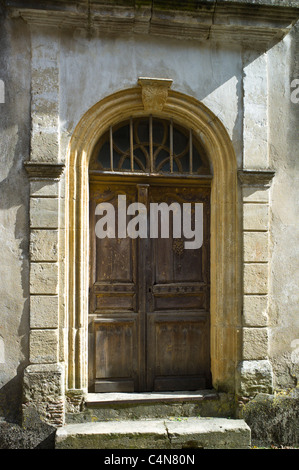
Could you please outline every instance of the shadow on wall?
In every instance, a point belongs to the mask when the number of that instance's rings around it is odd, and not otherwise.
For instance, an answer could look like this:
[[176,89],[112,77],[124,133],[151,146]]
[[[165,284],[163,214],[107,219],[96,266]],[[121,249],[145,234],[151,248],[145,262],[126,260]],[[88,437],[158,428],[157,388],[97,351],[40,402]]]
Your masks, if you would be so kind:
[[11,421],[19,419],[22,393],[23,372],[28,362],[29,302],[29,261],[28,257],[29,237],[29,182],[22,163],[27,159],[30,151],[30,39],[27,27],[22,20],[17,20],[14,25],[8,27],[5,23],[5,16],[0,8],[0,64],[1,78],[5,84],[5,103],[0,103],[0,239],[2,259],[1,263],[0,308],[0,335],[2,339],[0,369],[0,415]]

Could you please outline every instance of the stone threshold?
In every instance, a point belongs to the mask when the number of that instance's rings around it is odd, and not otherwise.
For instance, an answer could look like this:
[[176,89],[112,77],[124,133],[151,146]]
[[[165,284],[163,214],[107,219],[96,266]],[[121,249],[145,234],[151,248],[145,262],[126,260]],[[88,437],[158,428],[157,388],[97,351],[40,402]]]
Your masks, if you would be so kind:
[[85,404],[87,406],[98,406],[112,404],[141,404],[181,402],[197,402],[202,400],[219,398],[217,392],[214,390],[198,390],[196,391],[161,392],[136,392],[132,393],[126,392],[92,393],[88,393],[86,397]]

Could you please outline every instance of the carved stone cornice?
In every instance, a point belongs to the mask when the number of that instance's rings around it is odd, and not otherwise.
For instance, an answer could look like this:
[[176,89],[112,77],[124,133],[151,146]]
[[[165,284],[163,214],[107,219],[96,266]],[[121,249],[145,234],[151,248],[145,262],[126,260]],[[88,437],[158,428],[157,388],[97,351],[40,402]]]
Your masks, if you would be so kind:
[[149,0],[124,2],[116,0],[95,0],[88,2],[84,0],[51,0],[36,2],[29,0],[7,0],[2,2],[13,17],[22,17],[27,23],[42,26],[50,26],[61,29],[70,28],[86,29],[90,33],[99,31],[104,34],[133,33],[167,37],[205,41],[221,41],[221,43],[238,43],[245,46],[249,45],[258,48],[266,48],[274,41],[278,41],[286,35],[299,17],[298,1],[292,0],[236,0],[220,1],[214,0],[179,2],[172,2],[164,0]]
[[253,170],[247,169],[238,170],[238,177],[242,185],[253,186],[257,186],[270,187],[272,180],[275,175],[275,171],[271,169],[257,169]]
[[165,105],[168,95],[168,91],[171,86],[173,81],[170,79],[165,79],[153,78],[141,77],[138,79],[138,83],[142,88],[142,101],[144,106],[144,110],[148,112],[161,111]]
[[50,179],[48,178],[59,179],[62,174],[64,170],[65,165],[61,163],[39,162],[27,161],[24,162],[24,166],[30,178],[45,178]]

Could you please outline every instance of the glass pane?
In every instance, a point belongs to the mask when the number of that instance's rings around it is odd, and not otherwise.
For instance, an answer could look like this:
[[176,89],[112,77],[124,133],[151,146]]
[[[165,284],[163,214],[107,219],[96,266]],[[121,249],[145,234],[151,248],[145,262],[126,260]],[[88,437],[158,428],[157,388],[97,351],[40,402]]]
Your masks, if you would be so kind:
[[137,143],[149,143],[149,120],[147,119],[148,120],[143,120],[137,121],[136,125],[137,129],[137,134],[135,134],[137,137]]
[[148,154],[149,156],[149,151],[148,147],[140,148],[141,147],[134,149],[134,169],[138,171],[147,171],[149,168],[149,159]]
[[102,165],[104,169],[110,169],[110,145],[108,140],[108,142],[106,141],[101,148],[98,154],[97,161]]
[[[170,142],[171,136],[171,121],[155,118],[152,119],[152,135],[153,141],[150,143],[150,117],[144,118],[132,119],[133,129],[133,171],[137,171],[150,172],[150,150],[152,146],[154,165],[154,171],[161,173],[171,171],[170,164],[170,158],[171,146],[173,153],[173,173],[179,173],[190,174],[190,143],[189,141],[190,131],[174,123],[173,124],[172,142]],[[131,171],[131,160],[130,121],[126,122],[113,129],[113,166],[114,170],[122,170]],[[97,146],[101,145],[100,150],[96,151],[91,161],[91,167],[101,170],[110,170],[110,134],[108,130]],[[210,174],[210,170],[208,161],[201,149],[201,144],[193,139],[192,152],[192,174]]]
[[165,149],[161,148],[156,157],[155,164],[155,170],[159,172],[164,171],[169,172],[170,170],[170,158],[169,149],[167,152]]
[[127,125],[123,126],[115,131],[114,133],[113,131],[113,140],[114,146],[117,146],[119,150],[125,153],[125,152],[129,151],[130,147],[130,128],[128,123]]
[[113,168],[114,170],[121,169],[120,167],[121,163],[121,154],[114,149],[113,152]]
[[194,145],[193,146],[193,172],[196,173],[198,172],[203,165],[201,158],[199,154],[199,153]]
[[189,137],[188,137],[181,132],[181,131],[174,127],[173,132],[173,150],[176,155],[178,155],[187,149],[189,145]]
[[178,167],[178,171],[185,172],[183,173],[188,173],[189,171],[189,146],[187,150],[186,148],[185,151],[176,158],[175,161],[177,161],[179,166]]
[[122,159],[122,164],[120,169],[127,170],[131,170],[131,162],[130,155],[126,156],[122,156],[121,161]]
[[165,142],[166,143],[167,142],[168,132],[168,127],[169,127],[167,122],[159,120],[153,120],[153,140],[154,144],[161,144]]

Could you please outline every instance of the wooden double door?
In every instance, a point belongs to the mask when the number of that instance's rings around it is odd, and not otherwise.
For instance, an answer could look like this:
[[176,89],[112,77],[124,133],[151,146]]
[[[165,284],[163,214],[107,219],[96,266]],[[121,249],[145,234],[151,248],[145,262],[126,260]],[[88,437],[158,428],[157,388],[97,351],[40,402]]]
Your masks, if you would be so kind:
[[[144,182],[138,184],[133,181],[106,183],[103,179],[90,181],[90,293],[89,322],[89,390],[95,392],[169,391],[202,389],[211,387],[210,368],[209,262],[210,188],[187,183],[174,186],[164,181],[158,183]],[[158,238],[150,238],[150,204],[163,202],[169,205],[174,202],[181,204],[189,203],[193,209],[196,203],[203,203],[203,245],[197,249],[186,249],[184,243],[187,239],[182,232],[181,238],[173,238],[172,219],[170,215],[169,237],[161,238],[161,220]],[[126,196],[126,206],[138,201],[147,208],[148,236],[143,238],[118,237],[119,216],[128,223],[133,217],[125,214],[124,207],[119,206],[119,195]],[[95,208],[104,201],[112,204],[115,211],[115,238],[99,238],[96,234],[96,224],[99,219]]]

